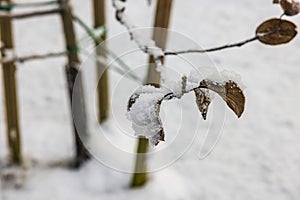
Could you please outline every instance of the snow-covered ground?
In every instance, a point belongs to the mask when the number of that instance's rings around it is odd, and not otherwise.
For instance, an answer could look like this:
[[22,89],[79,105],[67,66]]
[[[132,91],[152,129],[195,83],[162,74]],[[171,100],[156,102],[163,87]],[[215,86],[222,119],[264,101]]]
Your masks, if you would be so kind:
[[[91,131],[94,137],[91,146],[95,158],[78,171],[72,170],[52,164],[58,161],[71,159],[73,155],[73,143],[71,123],[64,71],[65,59],[61,58],[42,61],[29,62],[18,66],[18,84],[20,99],[22,137],[24,154],[27,159],[33,159],[38,162],[28,169],[23,187],[19,189],[1,186],[0,191],[0,200],[17,200],[114,199],[197,199],[209,200],[218,199],[226,200],[239,199],[252,200],[261,199],[284,200],[298,200],[300,195],[300,135],[300,96],[298,92],[300,70],[298,66],[300,62],[300,36],[288,44],[274,47],[267,46],[256,42],[243,47],[205,55],[190,55],[185,57],[205,73],[206,66],[215,67],[219,70],[228,69],[240,74],[246,87],[246,109],[240,120],[224,106],[220,99],[216,98],[206,123],[201,119],[192,94],[186,96],[180,101],[171,101],[163,104],[161,113],[166,133],[166,142],[151,150],[154,156],[150,158],[149,167],[152,171],[149,183],[142,189],[129,190],[131,174],[124,172],[133,168],[134,160],[135,141],[130,123],[125,117],[127,100],[138,84],[111,71],[112,111],[111,118],[101,128],[101,135],[94,118],[93,101],[88,102],[90,110],[89,114]],[[190,44],[198,44],[204,48],[241,40],[252,37],[256,28],[263,20],[281,15],[281,7],[272,4],[272,0],[183,0],[175,0],[170,28],[176,32],[170,35],[168,49],[185,48]],[[50,16],[14,22],[17,54],[38,53],[62,50],[64,46],[59,16]],[[118,54],[137,47],[129,40],[124,28],[115,20],[111,1],[107,0],[109,36],[113,38],[109,40],[110,48]],[[155,5],[148,7],[147,1],[128,1],[128,14],[139,27],[151,27]],[[74,12],[91,25],[92,14],[91,1],[73,0]],[[145,74],[142,65],[147,62],[147,57],[142,53],[134,53],[124,56],[124,60],[141,74]],[[4,162],[7,155],[4,121],[3,102],[0,106],[0,164]],[[185,73],[192,70],[191,66],[184,68],[182,58],[169,57],[166,65]],[[218,127],[222,129],[222,136],[212,152],[203,159],[199,159],[210,150],[219,135]],[[83,64],[91,73],[94,69],[93,61],[89,59]],[[300,26],[300,17],[290,18]],[[77,26],[79,38],[84,36],[83,31]],[[87,81],[86,86],[93,88],[93,81]],[[207,132],[211,133],[203,145],[204,136]],[[94,80],[90,72],[86,80]],[[3,92],[0,86],[2,103]],[[94,94],[88,94],[91,100]]]

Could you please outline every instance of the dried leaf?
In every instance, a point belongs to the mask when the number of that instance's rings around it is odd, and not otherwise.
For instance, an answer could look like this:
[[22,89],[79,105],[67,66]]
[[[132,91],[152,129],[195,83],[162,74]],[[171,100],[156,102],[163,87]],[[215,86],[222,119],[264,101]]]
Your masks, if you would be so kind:
[[242,114],[244,110],[245,102],[245,97],[242,90],[239,87],[234,81],[230,80],[228,81],[224,84],[222,84],[207,80],[205,80],[200,83],[200,86],[204,87],[213,91],[220,95],[222,98],[227,104],[235,113],[239,118]]
[[275,19],[271,19],[264,22],[257,28],[256,33],[256,34],[260,36],[258,39],[261,42],[268,45],[277,45],[287,43],[291,41],[297,34],[297,26],[292,22],[286,20],[274,18]]
[[280,3],[281,6],[283,10],[285,15],[292,16],[297,15],[300,11],[300,1],[298,0],[281,0]]
[[164,137],[165,137],[164,131],[161,119],[159,114],[160,114],[161,101],[160,101],[158,102],[157,102],[155,106],[156,112],[157,122],[160,126],[160,131],[156,134],[150,138],[149,139],[150,144],[154,145],[154,146],[158,145],[160,141],[165,141]]
[[245,97],[242,91],[235,82],[230,80],[230,81],[227,82],[225,86],[226,91],[226,95],[224,99],[229,107],[235,112],[238,117],[240,117],[242,114],[244,110],[245,102]]
[[201,113],[204,120],[206,120],[208,109],[209,106],[211,102],[210,93],[209,95],[209,90],[205,89],[203,89],[197,88],[199,89],[195,89],[194,91],[196,98],[196,103],[200,112]]

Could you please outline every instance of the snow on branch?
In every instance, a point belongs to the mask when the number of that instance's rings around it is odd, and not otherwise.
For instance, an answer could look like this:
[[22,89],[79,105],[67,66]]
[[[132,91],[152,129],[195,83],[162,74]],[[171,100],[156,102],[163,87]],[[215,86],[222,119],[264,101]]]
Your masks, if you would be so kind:
[[165,88],[157,88],[148,85],[139,87],[130,98],[128,103],[127,114],[128,119],[132,121],[132,126],[136,136],[141,136],[146,137],[151,145],[157,145],[160,141],[164,141],[164,129],[159,115],[162,102],[176,98],[179,99],[184,95],[190,92],[194,91],[198,108],[204,120],[206,119],[208,108],[212,100],[212,96],[211,91],[218,94],[226,103],[231,110],[240,118],[244,110],[245,102],[245,97],[242,90],[241,84],[232,76],[227,76],[224,72],[221,80],[213,78],[201,80],[196,83],[189,80],[184,76],[181,81],[181,87],[173,87],[178,89],[172,90]]
[[129,33],[132,40],[134,40],[140,49],[144,52],[154,57],[155,60],[157,64],[161,64],[161,59],[164,55],[164,53],[162,49],[156,46],[155,41],[146,37],[142,34],[137,31],[136,30],[137,27],[132,23],[131,22],[125,11],[126,9],[125,5],[126,1],[127,0],[113,0],[113,7],[115,8],[116,12],[116,18],[121,24],[125,26]]

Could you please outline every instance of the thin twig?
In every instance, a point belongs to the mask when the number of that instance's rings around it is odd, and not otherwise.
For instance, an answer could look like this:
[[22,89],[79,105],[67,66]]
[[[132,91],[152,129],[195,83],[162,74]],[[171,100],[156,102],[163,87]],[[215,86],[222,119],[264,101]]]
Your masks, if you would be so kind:
[[231,44],[224,45],[217,47],[206,49],[198,50],[200,49],[194,49],[178,51],[165,51],[164,54],[165,56],[174,55],[184,54],[193,53],[205,53],[210,52],[217,51],[229,48],[238,47],[240,47],[248,43],[255,41],[261,37],[263,36],[259,36],[257,35],[249,39],[239,42]]
[[37,55],[33,55],[18,57],[17,56],[12,58],[6,59],[1,59],[0,62],[1,64],[15,62],[23,63],[24,62],[34,60],[43,59],[57,57],[66,55],[69,52],[57,52],[55,53],[50,53]]
[[241,47],[247,44],[257,40],[261,38],[269,36],[279,31],[280,30],[280,26],[281,20],[273,31],[272,29],[270,32],[269,32],[262,34],[257,34],[253,37],[249,39],[240,42],[224,45],[217,47],[206,49],[195,49],[176,51],[166,51],[164,52],[164,56],[175,55],[185,54],[194,53],[205,53],[219,51],[225,49],[237,47]]
[[41,16],[46,15],[60,13],[62,10],[62,8],[53,8],[55,9],[50,9],[41,11],[37,11],[24,13],[15,14],[5,13],[0,13],[0,19],[19,19],[31,17],[37,16]]

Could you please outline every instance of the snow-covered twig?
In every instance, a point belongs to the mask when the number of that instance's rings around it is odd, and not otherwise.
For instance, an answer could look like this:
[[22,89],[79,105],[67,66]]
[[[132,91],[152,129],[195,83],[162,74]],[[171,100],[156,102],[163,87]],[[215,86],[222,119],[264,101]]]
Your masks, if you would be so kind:
[[159,115],[162,102],[176,98],[180,99],[187,93],[194,91],[196,98],[196,103],[205,121],[207,113],[212,98],[210,91],[217,93],[222,98],[238,117],[240,117],[244,111],[245,97],[241,88],[238,83],[233,80],[234,78],[225,77],[225,79],[221,81],[217,81],[212,79],[205,79],[196,83],[188,81],[186,77],[184,76],[181,81],[180,87],[176,87],[171,90],[163,87],[161,88],[157,88],[148,85],[138,88],[130,98],[128,104],[128,111],[127,115],[128,119],[132,121],[132,126],[136,136],[142,136],[148,138],[151,145],[157,145],[160,141],[164,141],[164,129]]
[[162,65],[161,60],[161,59],[164,55],[164,53],[162,49],[156,46],[155,41],[148,38],[141,34],[136,30],[137,28],[135,25],[130,22],[129,18],[126,14],[125,12],[126,8],[125,6],[126,0],[113,0],[113,7],[115,8],[116,12],[116,17],[117,19],[128,31],[132,40],[134,40],[140,49],[144,52],[154,57],[154,59],[158,67]]

